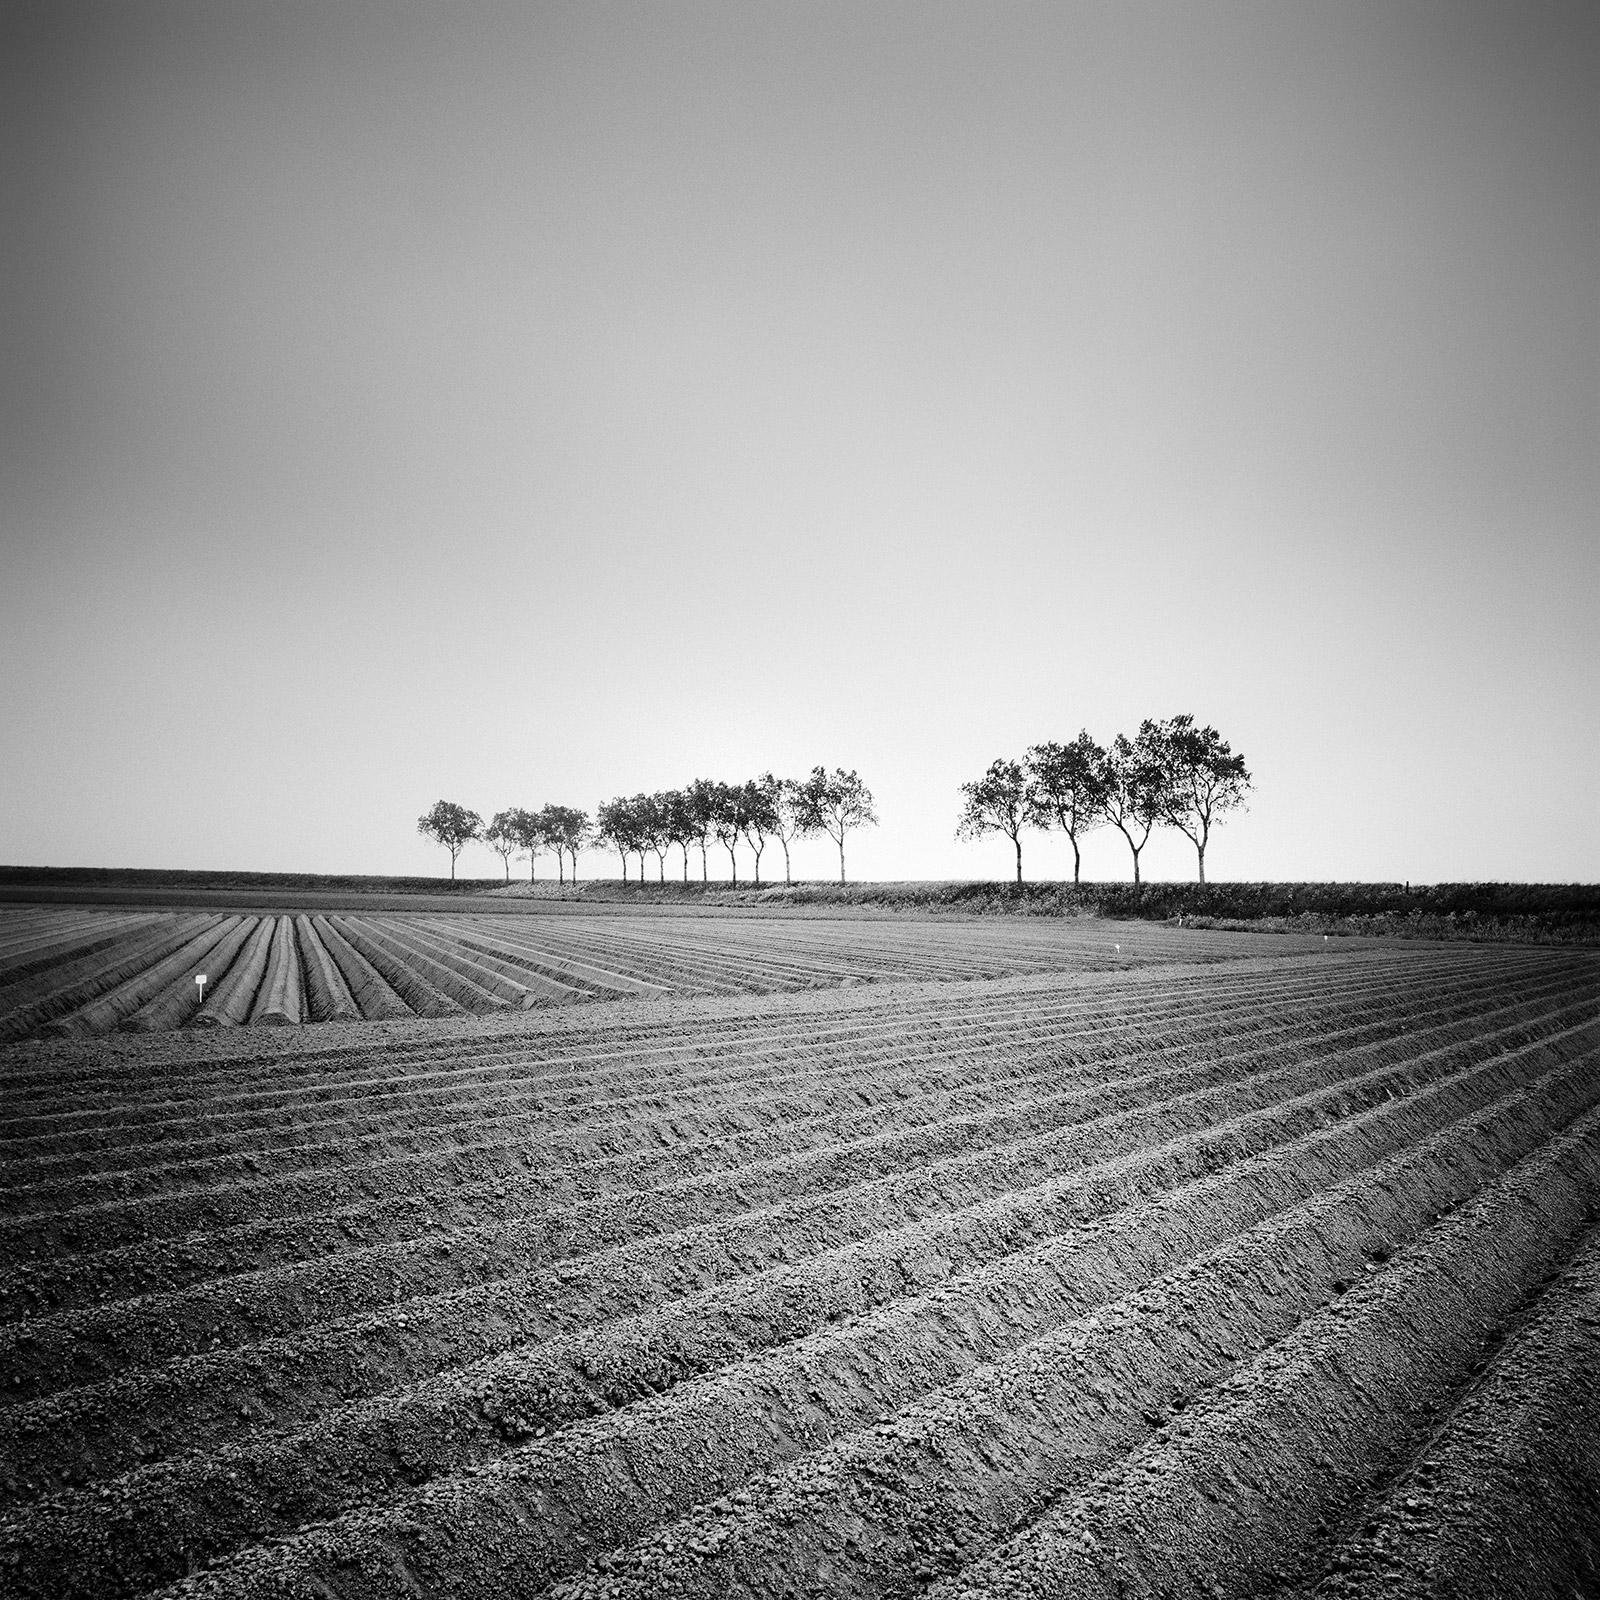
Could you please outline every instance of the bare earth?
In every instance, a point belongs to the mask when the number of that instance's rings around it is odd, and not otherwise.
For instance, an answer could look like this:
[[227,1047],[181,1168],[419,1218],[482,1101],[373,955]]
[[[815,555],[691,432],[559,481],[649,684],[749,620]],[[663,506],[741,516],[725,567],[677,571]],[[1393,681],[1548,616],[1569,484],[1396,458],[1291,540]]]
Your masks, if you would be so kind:
[[[4,1200],[0,1236],[0,1590],[19,1596],[759,1596],[1594,1595],[1600,1581],[1600,957],[1586,950],[1289,938],[1092,922],[565,916],[518,935],[495,917],[80,910],[61,906],[0,915],[0,1013],[36,1036],[0,1047]],[[125,943],[215,936],[240,974],[221,1021],[205,1025],[185,967],[116,960]],[[333,990],[338,972],[352,1016],[318,1022]]]

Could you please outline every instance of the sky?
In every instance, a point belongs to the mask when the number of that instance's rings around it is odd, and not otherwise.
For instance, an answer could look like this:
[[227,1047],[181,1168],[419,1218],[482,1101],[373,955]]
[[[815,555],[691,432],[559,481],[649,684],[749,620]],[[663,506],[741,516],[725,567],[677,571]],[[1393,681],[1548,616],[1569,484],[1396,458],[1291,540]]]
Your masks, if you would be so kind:
[[[0,863],[386,873],[445,871],[414,821],[441,796],[483,813],[827,765],[858,769],[882,819],[850,844],[851,876],[889,879],[1009,876],[1009,841],[956,842],[960,784],[1039,740],[1111,736],[1183,710],[1218,728],[1252,769],[1252,803],[1213,838],[1212,879],[1600,881],[1600,7],[1535,0],[1344,3],[389,5],[46,2],[0,9]],[[1087,839],[1085,876],[1127,878],[1128,847],[1109,829]],[[1193,848],[1167,833],[1146,850],[1146,877],[1191,877]],[[1064,839],[1028,837],[1029,877],[1070,874]],[[833,870],[827,841],[796,850],[800,875]],[[460,870],[491,876],[499,860],[473,847]]]

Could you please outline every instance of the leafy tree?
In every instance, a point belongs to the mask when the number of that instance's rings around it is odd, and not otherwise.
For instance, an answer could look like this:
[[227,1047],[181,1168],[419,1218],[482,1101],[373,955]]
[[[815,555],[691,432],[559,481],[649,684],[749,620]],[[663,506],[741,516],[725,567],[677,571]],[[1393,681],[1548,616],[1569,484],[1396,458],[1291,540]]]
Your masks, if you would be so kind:
[[1104,815],[1123,835],[1132,851],[1135,887],[1140,884],[1140,855],[1156,824],[1163,820],[1167,804],[1167,767],[1158,725],[1146,718],[1133,741],[1119,733],[1100,767]]
[[689,836],[691,842],[698,845],[702,858],[702,881],[708,881],[707,851],[713,834],[713,823],[718,801],[718,791],[725,786],[710,780],[695,779],[684,792],[688,820],[692,829]]
[[590,819],[586,812],[578,808],[551,805],[544,808],[540,814],[544,827],[544,836],[560,859],[563,853],[570,859],[573,883],[578,882],[577,861],[578,852],[590,843]]
[[536,813],[523,809],[515,809],[501,815],[507,817],[518,848],[530,861],[530,883],[536,880],[536,858],[548,844],[544,831],[542,813]]
[[680,846],[683,858],[683,878],[686,885],[689,880],[689,846],[699,838],[699,831],[689,795],[685,790],[671,790],[657,797],[661,804],[664,818],[663,835],[667,844]]
[[558,866],[558,883],[565,884],[565,845],[559,815],[565,808],[552,805],[547,805],[534,815],[540,841],[555,854]]
[[1001,758],[993,761],[983,778],[963,785],[964,809],[957,828],[957,838],[975,839],[991,832],[1001,832],[1011,839],[1016,853],[1016,882],[1022,883],[1022,851],[1020,836],[1022,828],[1039,824],[1040,815],[1022,763]]
[[460,852],[467,844],[482,837],[483,823],[480,815],[451,802],[440,800],[418,820],[418,831],[449,850],[451,866],[450,877],[454,880],[456,862]]
[[1080,883],[1081,863],[1079,836],[1104,821],[1106,753],[1086,731],[1082,731],[1071,745],[1048,743],[1032,746],[1025,756],[1025,766],[1035,806],[1044,827],[1052,817],[1068,838],[1074,851],[1074,884]]
[[1212,726],[1197,727],[1191,714],[1180,714],[1156,726],[1166,778],[1161,818],[1185,834],[1197,848],[1199,883],[1205,883],[1205,853],[1212,825],[1228,813],[1243,808],[1252,779],[1241,754],[1237,756]]
[[779,779],[769,772],[755,781],[762,791],[764,805],[768,810],[770,818],[769,832],[780,841],[784,852],[786,885],[792,884],[792,878],[789,845],[795,840],[810,836],[814,831],[805,825],[801,784],[792,779]]
[[743,793],[741,787],[718,782],[714,787],[711,799],[710,831],[729,854],[732,884],[737,885],[737,863],[735,850],[742,833],[744,818]]
[[[667,846],[677,843],[672,832],[672,807],[669,794],[640,795],[640,831],[656,857],[656,874],[663,884],[667,882]],[[643,866],[640,866],[640,882],[643,882]]]
[[521,842],[516,823],[517,811],[506,810],[496,814],[483,832],[482,837],[492,850],[502,856],[506,883],[510,881],[509,868],[510,860],[520,847]]
[[878,823],[871,793],[854,770],[835,769],[831,775],[818,765],[801,786],[798,804],[799,814],[807,830],[827,834],[838,846],[840,861],[840,883],[845,883],[845,838],[849,831]]
[[[602,802],[597,809],[596,835],[599,842],[608,844],[618,851],[623,883],[627,881],[628,853],[636,848],[636,826],[632,802],[624,797]],[[641,883],[643,874],[643,865],[641,857]]]
[[753,779],[738,788],[740,832],[754,854],[754,886],[759,889],[761,857],[769,836],[777,834],[780,823],[777,800],[764,779]]

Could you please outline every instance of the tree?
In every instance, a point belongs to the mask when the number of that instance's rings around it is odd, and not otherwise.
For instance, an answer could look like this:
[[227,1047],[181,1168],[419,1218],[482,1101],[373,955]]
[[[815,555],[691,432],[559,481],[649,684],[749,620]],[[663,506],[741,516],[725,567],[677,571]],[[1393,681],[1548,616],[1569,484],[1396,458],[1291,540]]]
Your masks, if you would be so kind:
[[508,817],[517,846],[526,856],[530,863],[530,883],[535,882],[537,856],[549,844],[544,832],[542,813],[534,813],[524,809],[515,809],[502,815]]
[[737,786],[718,782],[714,787],[711,799],[710,830],[717,841],[727,850],[730,857],[731,881],[737,886],[737,863],[735,850],[742,832],[744,815],[742,790]]
[[545,838],[556,852],[559,860],[563,852],[570,857],[573,883],[577,882],[577,855],[590,841],[590,820],[586,812],[578,808],[551,805],[544,808],[540,814]]
[[802,785],[792,779],[778,779],[769,771],[755,782],[763,792],[763,802],[770,812],[770,831],[781,843],[784,855],[786,885],[792,885],[792,878],[789,845],[795,840],[810,836],[815,831],[805,826],[802,796]]
[[671,790],[657,797],[661,804],[664,818],[663,835],[666,843],[680,846],[683,857],[683,878],[686,885],[689,880],[689,845],[699,838],[698,827],[688,793],[683,790]]
[[690,841],[698,845],[702,858],[702,882],[708,881],[707,851],[713,832],[713,820],[717,804],[718,792],[723,786],[711,780],[694,779],[684,792],[685,803],[691,828]]
[[[596,835],[599,842],[608,844],[619,852],[622,881],[627,882],[627,858],[630,851],[636,848],[636,829],[632,803],[624,797],[603,802],[597,807],[596,822]],[[641,883],[643,874],[643,865],[641,857]]]
[[855,771],[836,768],[831,775],[818,765],[800,787],[799,812],[805,826],[810,831],[825,833],[838,845],[840,861],[840,884],[845,882],[845,837],[849,831],[878,823],[871,794]]
[[482,837],[483,823],[480,815],[451,802],[440,800],[418,820],[418,831],[449,850],[451,866],[450,876],[454,881],[456,860],[465,845]]
[[765,779],[754,779],[747,782],[738,789],[740,831],[754,854],[754,887],[760,888],[760,868],[761,858],[768,836],[777,833],[779,825],[777,800],[767,786]]
[[1011,839],[1016,853],[1016,882],[1022,884],[1022,851],[1020,836],[1022,828],[1039,824],[1040,816],[1023,766],[1018,762],[1001,758],[992,762],[984,777],[960,786],[965,806],[957,828],[959,839],[976,839],[990,832],[1001,832]]
[[644,870],[643,848],[647,848],[658,856],[658,880],[664,884],[664,866],[666,849],[671,842],[668,831],[670,824],[664,794],[639,794],[634,798],[635,826],[637,836],[641,843],[641,884]]
[[1205,884],[1205,852],[1213,822],[1243,807],[1252,780],[1242,755],[1235,755],[1213,726],[1196,727],[1192,714],[1180,714],[1156,726],[1165,773],[1162,819],[1185,834],[1197,848],[1199,882]]
[[1104,821],[1106,753],[1086,731],[1082,731],[1071,745],[1047,743],[1030,747],[1025,758],[1025,766],[1035,806],[1043,827],[1053,818],[1072,844],[1074,855],[1074,884],[1079,884],[1081,868],[1079,835]]
[[558,867],[558,883],[565,884],[565,846],[559,815],[565,808],[547,804],[534,816],[541,842],[556,855]]
[[509,866],[511,857],[519,849],[521,842],[515,820],[519,813],[507,810],[496,814],[483,832],[482,837],[496,853],[502,856],[506,883],[510,883]]
[[1167,774],[1158,726],[1146,718],[1133,741],[1118,733],[1100,768],[1104,815],[1123,835],[1133,855],[1134,885],[1140,885],[1140,855],[1155,825],[1162,820],[1167,802]]

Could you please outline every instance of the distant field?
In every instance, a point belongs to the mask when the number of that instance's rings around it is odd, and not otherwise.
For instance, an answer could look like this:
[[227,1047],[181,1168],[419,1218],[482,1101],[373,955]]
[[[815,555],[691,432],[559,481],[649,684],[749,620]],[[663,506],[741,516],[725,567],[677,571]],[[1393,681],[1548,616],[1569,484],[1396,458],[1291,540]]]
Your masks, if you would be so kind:
[[[1136,968],[1153,962],[1233,960],[1250,940],[1237,934],[1079,919],[960,922],[837,914],[829,918],[595,914],[576,904],[559,918],[386,912],[270,915],[33,907],[0,908],[0,1039],[241,1026],[278,1026],[484,1015],[610,998],[772,993],[849,984]],[[1275,955],[1314,947],[1313,942],[1273,940],[1265,948]]]
[[0,903],[184,907],[258,912],[361,910],[478,910],[500,914],[557,914],[602,904],[640,912],[807,915],[924,913],[944,916],[1108,917],[1304,933],[1600,945],[1600,886],[1579,884],[1151,883],[1136,889],[1129,883],[876,882],[843,885],[827,882],[754,886],[669,878],[663,883],[598,879],[572,883],[414,878],[56,868],[0,867]]
[[[433,985],[577,981],[580,960],[671,993],[408,1023],[65,1038],[0,1047],[0,1587],[17,1600],[589,1600],[1084,1596],[1545,1596],[1594,1593],[1600,1570],[1600,958],[1584,950],[1272,937],[1048,919],[566,919],[510,924],[503,918],[381,916],[216,920],[205,934],[276,963],[365,950]],[[54,910],[7,922],[12,976],[99,938],[179,937],[207,918]],[[276,982],[233,1004],[248,1022]]]

